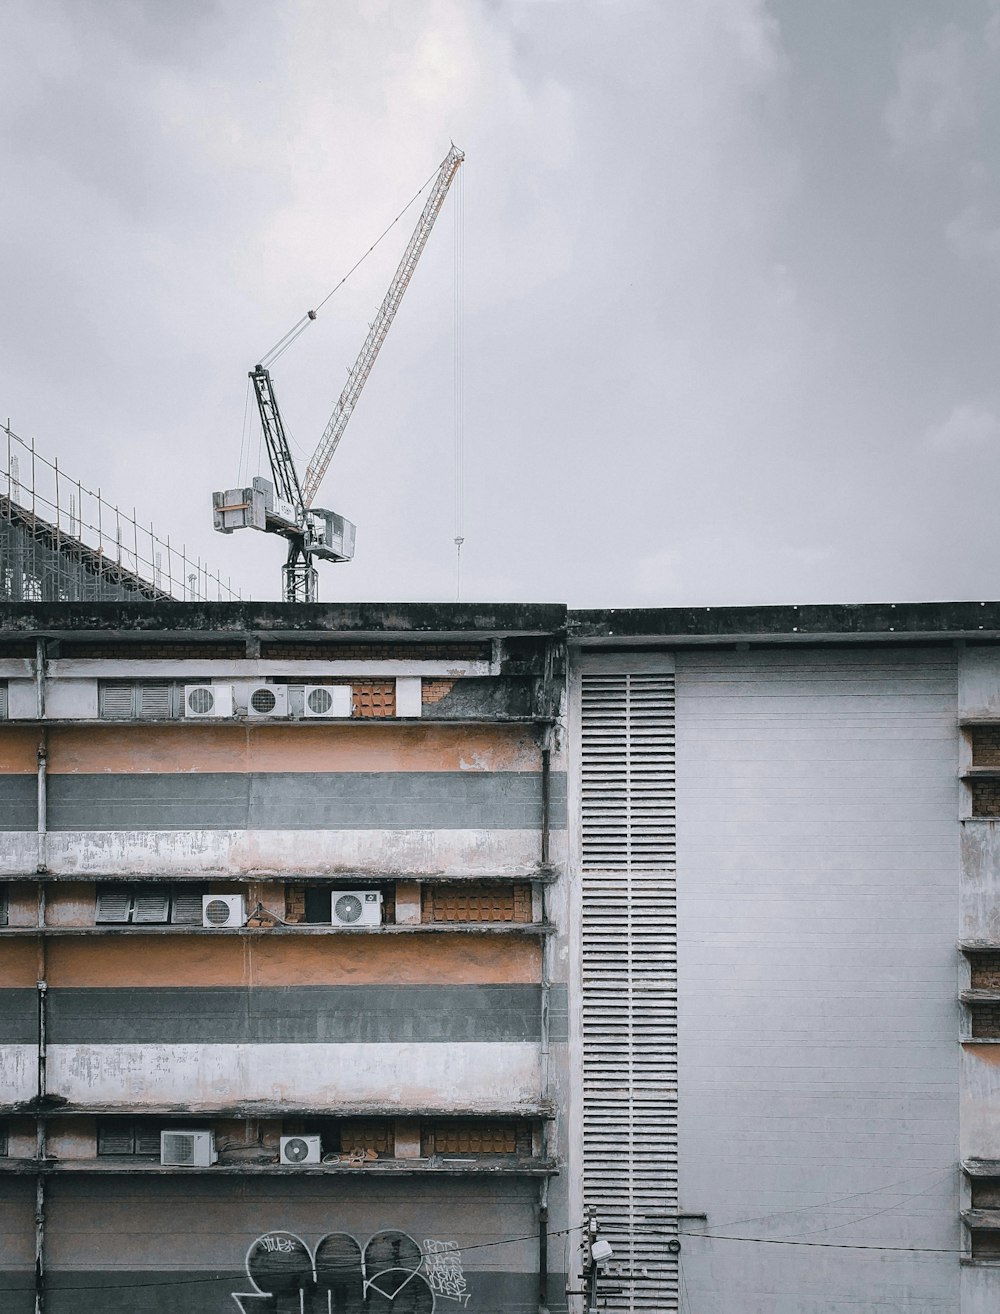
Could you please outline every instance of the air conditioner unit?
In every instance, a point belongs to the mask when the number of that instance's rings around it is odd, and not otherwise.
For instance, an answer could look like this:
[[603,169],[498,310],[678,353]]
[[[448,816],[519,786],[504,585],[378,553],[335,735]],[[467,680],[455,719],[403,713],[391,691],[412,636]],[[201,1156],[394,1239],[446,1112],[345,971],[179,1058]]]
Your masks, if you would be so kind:
[[359,890],[333,890],[331,897],[331,920],[333,925],[358,926],[377,926],[382,924],[382,896],[380,891],[368,889]]
[[322,1159],[320,1135],[302,1135],[300,1136],[281,1136],[279,1143],[279,1160],[282,1165],[291,1166],[300,1166],[321,1164]]
[[288,718],[288,685],[262,683],[250,686],[248,691],[247,714],[252,719],[265,719]]
[[307,686],[304,689],[303,716],[307,718],[321,718],[350,717],[352,713],[352,691],[350,685],[324,686]]
[[215,1147],[214,1132],[207,1130],[171,1130],[161,1131],[160,1142],[160,1161],[162,1165],[184,1167],[207,1167],[216,1163],[218,1157]]
[[244,925],[246,918],[244,898],[242,894],[234,895],[202,895],[202,927],[221,928],[240,927]]
[[352,710],[351,685],[306,685],[302,691],[302,716],[350,716]]
[[216,719],[233,717],[234,708],[233,691],[232,686],[217,684],[184,686],[184,717],[189,718]]

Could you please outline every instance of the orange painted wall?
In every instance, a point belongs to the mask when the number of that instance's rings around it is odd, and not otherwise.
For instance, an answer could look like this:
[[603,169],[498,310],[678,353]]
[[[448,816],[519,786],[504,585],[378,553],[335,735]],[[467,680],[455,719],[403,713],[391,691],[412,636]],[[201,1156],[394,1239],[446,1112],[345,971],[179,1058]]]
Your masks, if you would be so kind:
[[[47,977],[50,987],[294,985],[441,984],[537,984],[541,975],[541,951],[537,940],[528,937],[431,934],[425,935],[277,935],[265,932],[259,935],[70,937],[49,940]],[[35,984],[33,946],[28,979],[8,984]]]
[[4,940],[0,950],[0,988],[25,987],[35,987],[37,982],[37,957],[36,942],[34,938],[11,938]]
[[[413,726],[392,728],[353,724],[310,726],[272,724],[263,726],[244,725],[153,727],[133,726],[63,727],[49,731],[49,770],[54,773],[297,772],[539,770],[539,747],[528,727]],[[10,733],[7,771],[35,771],[36,735],[20,739]]]
[[0,774],[34,774],[37,770],[37,750],[39,742],[39,734],[36,729],[8,726],[0,727]]

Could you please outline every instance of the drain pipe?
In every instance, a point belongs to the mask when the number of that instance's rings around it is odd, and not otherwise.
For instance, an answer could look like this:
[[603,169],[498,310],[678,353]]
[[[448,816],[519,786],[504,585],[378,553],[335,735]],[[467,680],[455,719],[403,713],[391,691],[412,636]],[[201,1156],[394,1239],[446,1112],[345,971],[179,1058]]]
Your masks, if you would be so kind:
[[44,883],[40,881],[37,888],[36,927],[38,938],[36,962],[37,978],[37,1028],[38,1032],[35,1165],[36,1175],[35,1230],[35,1289],[34,1314],[44,1314],[46,1300],[45,1271],[46,1202],[44,1169],[47,1152],[47,1125],[44,1111],[47,1089],[47,1016],[46,889]]
[[540,860],[542,866],[548,866],[550,859],[551,806],[550,802],[551,784],[551,731],[547,726],[541,753],[541,768],[542,814],[541,819]]
[[[551,1103],[550,1074],[550,1011],[552,972],[553,936],[544,934],[542,948],[540,1063],[541,1093],[546,1105]],[[540,1185],[538,1213],[538,1314],[548,1314],[548,1177],[543,1177]],[[551,727],[547,725],[542,750],[542,811],[541,866],[548,867],[550,859],[550,839]],[[547,1121],[542,1123],[541,1146],[543,1157],[546,1161],[551,1157],[552,1129]],[[542,923],[547,925],[549,920],[547,884],[540,885],[540,910]]]
[[46,660],[45,640],[39,637],[36,641],[35,675],[36,717],[40,723],[37,753],[37,836],[36,867],[37,873],[45,873],[47,868],[47,737],[44,722],[46,711],[45,682]]
[[538,1314],[548,1314],[548,1180],[543,1177],[539,1190],[538,1229]]
[[[44,1173],[47,1154],[47,1126],[44,1110],[47,1088],[47,946],[46,938],[47,894],[44,882],[39,880],[36,899],[37,952],[36,957],[38,1050],[37,1057],[36,1135],[35,1156],[36,1182],[35,1227],[34,1314],[44,1314],[46,1303],[46,1181]],[[39,877],[47,874],[47,735],[44,723],[46,708],[45,692],[46,646],[43,637],[36,640],[36,715],[40,723],[37,753],[37,828],[36,873]]]
[[39,733],[39,739],[37,749],[37,824],[36,847],[36,872],[43,876],[47,871],[47,732],[42,728]]

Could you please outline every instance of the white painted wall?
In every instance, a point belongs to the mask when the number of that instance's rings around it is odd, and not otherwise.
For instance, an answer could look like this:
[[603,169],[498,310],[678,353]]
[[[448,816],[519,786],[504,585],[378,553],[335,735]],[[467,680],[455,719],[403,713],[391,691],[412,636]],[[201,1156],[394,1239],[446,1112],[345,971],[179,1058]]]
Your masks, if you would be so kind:
[[[48,869],[59,874],[142,874],[287,872],[314,873],[374,871],[381,875],[470,874],[528,874],[537,867],[541,850],[538,830],[448,830],[316,830],[120,831],[50,832],[46,838]],[[37,859],[37,836],[32,832],[7,832],[0,837],[0,875],[19,875],[34,869]],[[565,841],[565,831],[552,832],[552,860],[561,862]]]
[[[195,1045],[191,1044],[149,1045],[96,1044],[52,1045],[48,1052],[48,1090],[82,1105],[124,1104],[131,1108],[177,1104],[224,1107],[239,1101],[289,1102],[298,1105],[351,1106],[367,1102],[404,1109],[432,1108],[511,1110],[536,1103],[540,1097],[540,1053],[538,1044],[525,1042],[460,1042],[452,1043],[355,1043]],[[34,1050],[14,1045],[0,1053],[0,1092],[23,1082],[21,1048],[29,1050],[32,1086],[34,1081]],[[15,1067],[7,1073],[8,1051]]]
[[956,654],[951,648],[684,651],[677,657],[681,1209],[708,1213],[707,1234],[841,1245],[900,1247],[900,1252],[686,1238],[683,1243],[684,1289],[696,1314],[885,1314],[941,1314],[959,1309],[959,1021],[956,997],[959,867]]

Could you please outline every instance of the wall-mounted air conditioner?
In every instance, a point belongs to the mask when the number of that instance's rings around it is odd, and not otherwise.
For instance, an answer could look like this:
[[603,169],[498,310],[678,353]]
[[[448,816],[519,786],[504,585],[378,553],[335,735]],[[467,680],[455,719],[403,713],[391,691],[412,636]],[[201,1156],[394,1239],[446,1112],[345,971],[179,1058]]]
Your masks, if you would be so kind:
[[244,896],[240,894],[234,895],[202,895],[202,927],[221,928],[242,927],[246,919]]
[[232,686],[217,684],[185,685],[184,690],[184,706],[183,710],[185,718],[232,718],[234,709],[233,691]]
[[214,1133],[209,1130],[183,1130],[161,1131],[160,1144],[160,1161],[162,1165],[184,1167],[207,1167],[216,1163],[218,1157],[215,1147]]
[[251,719],[275,719],[288,717],[288,685],[283,685],[262,683],[249,686],[246,712]]
[[382,921],[382,896],[379,890],[334,890],[331,896],[331,920],[333,925],[356,926],[379,926]]
[[301,1135],[299,1136],[281,1136],[279,1143],[279,1160],[282,1165],[293,1166],[318,1165],[322,1160],[320,1135]]
[[304,689],[303,716],[307,718],[321,718],[350,717],[352,713],[352,691],[349,685],[325,686],[307,686]]

